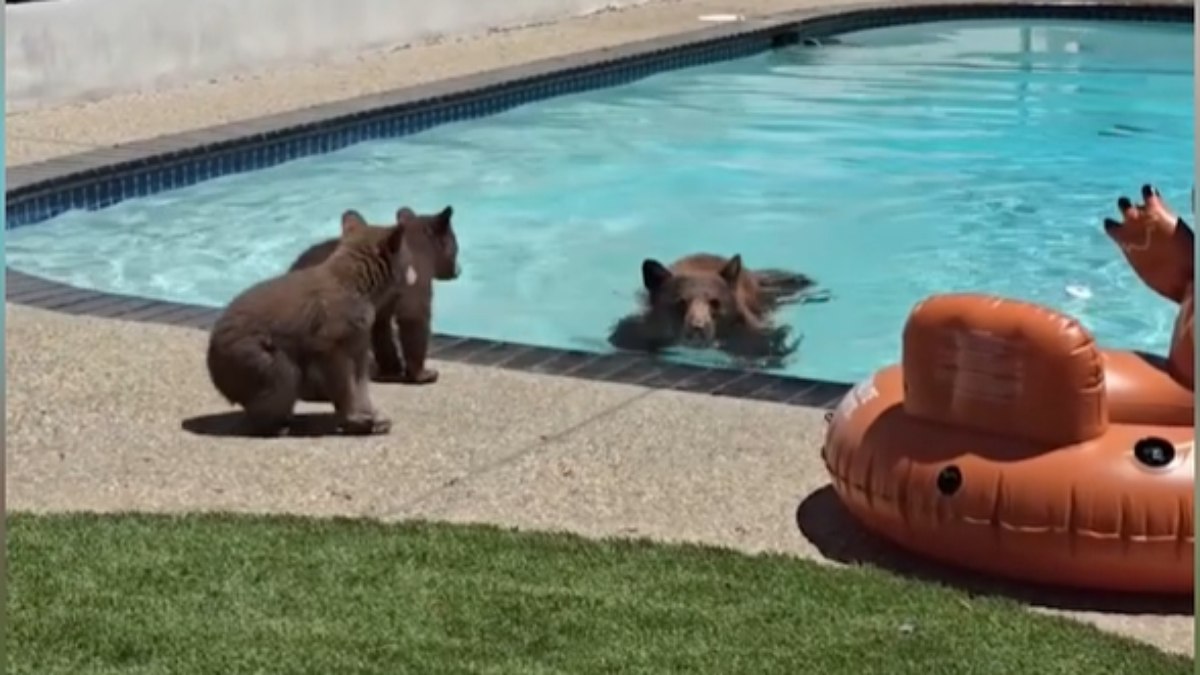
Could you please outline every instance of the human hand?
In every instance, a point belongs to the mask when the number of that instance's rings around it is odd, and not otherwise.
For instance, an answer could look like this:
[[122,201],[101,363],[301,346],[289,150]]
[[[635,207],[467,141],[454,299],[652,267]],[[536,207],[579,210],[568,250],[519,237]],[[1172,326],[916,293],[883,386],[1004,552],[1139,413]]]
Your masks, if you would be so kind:
[[1153,290],[1176,303],[1181,301],[1187,286],[1194,278],[1193,248],[1194,235],[1190,227],[1169,209],[1156,189],[1148,184],[1142,187],[1143,203],[1136,205],[1126,196],[1118,198],[1117,205],[1122,217],[1120,222],[1107,217],[1104,221],[1105,232],[1117,244],[1136,273]]
[[1119,197],[1117,204],[1123,220],[1119,222],[1107,217],[1104,222],[1105,230],[1124,251],[1148,250],[1156,234],[1173,234],[1179,219],[1167,206],[1158,190],[1149,184],[1142,186],[1143,203],[1137,206],[1126,196]]

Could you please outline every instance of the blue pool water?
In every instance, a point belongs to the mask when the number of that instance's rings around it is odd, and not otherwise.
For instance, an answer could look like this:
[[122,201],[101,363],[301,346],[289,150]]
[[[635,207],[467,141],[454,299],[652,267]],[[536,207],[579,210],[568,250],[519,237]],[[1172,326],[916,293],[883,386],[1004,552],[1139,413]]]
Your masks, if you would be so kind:
[[[1116,198],[1150,180],[1186,216],[1193,173],[1192,25],[1009,20],[933,23],[852,33],[821,49],[800,47],[658,75],[629,85],[533,103],[496,116],[438,127],[406,138],[366,143],[257,172],[231,176],[90,212],[74,212],[8,233],[8,261],[13,268],[85,287],[218,306],[258,279],[279,273],[311,242],[337,233],[340,212],[356,207],[374,221],[386,221],[402,203],[427,211],[454,204],[465,276],[437,289],[435,329],[439,332],[605,352],[608,326],[633,309],[644,256],[669,260],[689,252],[742,253],[748,266],[792,268],[815,277],[835,295],[830,303],[789,308],[779,315],[804,337],[787,373],[843,381],[855,380],[898,357],[901,325],[914,302],[932,293],[961,290],[987,291],[1046,303],[1078,315],[1106,344],[1165,350],[1175,309],[1142,286],[1101,231]],[[1072,297],[1067,286],[1090,288],[1091,298]]]

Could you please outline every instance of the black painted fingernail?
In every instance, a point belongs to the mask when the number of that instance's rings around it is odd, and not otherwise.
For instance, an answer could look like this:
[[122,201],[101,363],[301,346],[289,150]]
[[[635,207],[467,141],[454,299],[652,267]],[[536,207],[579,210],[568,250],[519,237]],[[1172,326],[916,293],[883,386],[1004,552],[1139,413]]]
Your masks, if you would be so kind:
[[1117,204],[1119,209],[1123,211],[1132,208],[1132,204],[1131,200],[1127,197],[1122,196],[1118,200]]
[[1103,224],[1106,229],[1113,229],[1121,227],[1122,223],[1121,223],[1110,218],[1105,218]]
[[1156,194],[1156,190],[1149,184],[1144,184],[1141,191],[1144,199],[1148,199]]

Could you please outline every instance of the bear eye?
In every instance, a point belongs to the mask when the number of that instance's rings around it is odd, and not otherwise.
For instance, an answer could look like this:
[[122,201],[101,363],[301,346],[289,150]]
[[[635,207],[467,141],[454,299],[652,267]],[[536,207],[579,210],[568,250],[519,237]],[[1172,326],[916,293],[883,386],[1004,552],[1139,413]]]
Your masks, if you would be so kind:
[[686,314],[689,308],[689,302],[685,299],[681,299],[676,301],[676,307],[677,311],[681,314]]
[[719,300],[715,299],[709,299],[709,305],[710,309],[713,314],[717,314],[721,308],[721,304]]

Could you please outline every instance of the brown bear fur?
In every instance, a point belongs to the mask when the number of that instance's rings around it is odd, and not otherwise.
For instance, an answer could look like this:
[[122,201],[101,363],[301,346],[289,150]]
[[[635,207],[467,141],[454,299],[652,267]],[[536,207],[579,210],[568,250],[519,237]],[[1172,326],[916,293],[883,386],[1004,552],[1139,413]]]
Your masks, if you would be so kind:
[[289,427],[297,400],[332,401],[342,431],[358,434],[387,433],[392,423],[374,409],[368,392],[370,338],[378,304],[385,300],[404,269],[402,252],[406,230],[401,227],[375,227],[367,225],[358,212],[348,211],[342,216],[343,234],[327,258],[319,264],[260,282],[235,297],[216,321],[210,335],[206,361],[212,384],[229,402],[244,408],[255,433],[274,436]]
[[620,349],[654,352],[677,345],[695,348],[717,348],[739,358],[779,360],[794,351],[796,345],[788,343],[788,328],[771,326],[770,314],[782,304],[799,301],[814,302],[828,299],[828,294],[814,291],[815,282],[803,275],[777,270],[752,271],[744,268],[740,254],[729,258],[702,253],[682,257],[668,267],[653,259],[646,259],[642,266],[644,301],[641,312],[618,322],[610,336],[610,344]]
[[[448,206],[435,215],[418,215],[405,206],[396,213],[396,225],[404,229],[403,273],[397,279],[396,285],[381,303],[371,330],[371,344],[378,378],[417,384],[434,383],[438,377],[438,372],[425,366],[431,334],[433,280],[454,280],[462,272],[458,262],[458,243],[452,224],[453,208]],[[290,269],[297,270],[321,263],[336,249],[337,239],[315,244],[300,255]]]

